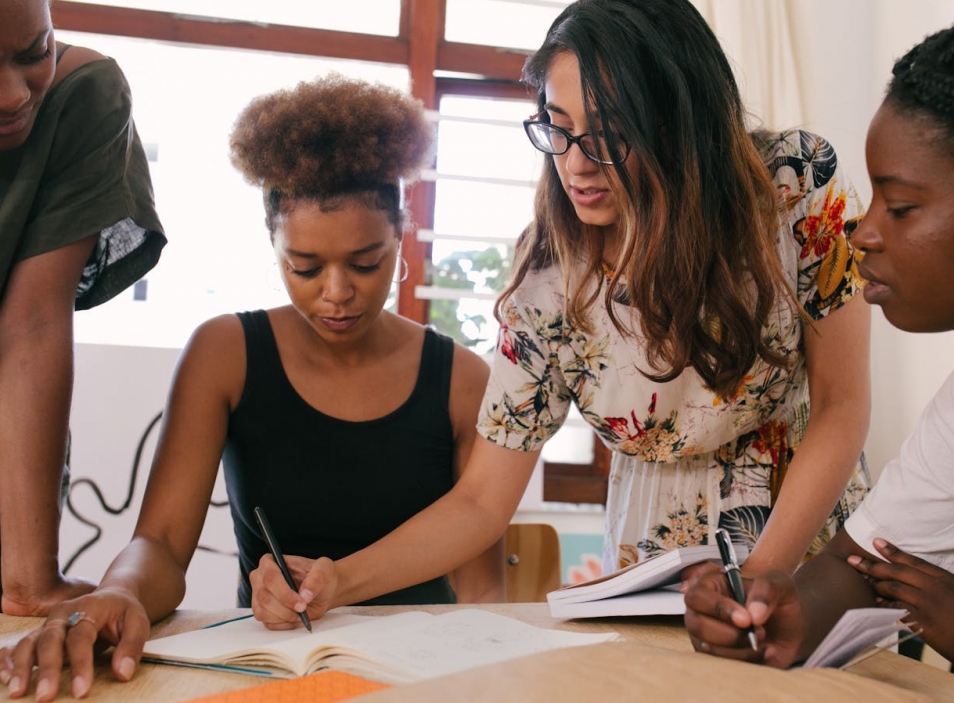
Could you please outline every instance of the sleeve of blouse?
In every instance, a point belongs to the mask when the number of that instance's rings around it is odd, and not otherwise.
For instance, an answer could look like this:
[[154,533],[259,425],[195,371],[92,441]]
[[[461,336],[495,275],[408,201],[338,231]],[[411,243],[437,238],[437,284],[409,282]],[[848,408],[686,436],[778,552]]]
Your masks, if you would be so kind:
[[800,157],[789,160],[797,165],[804,197],[794,210],[792,228],[799,250],[798,263],[797,296],[805,311],[814,319],[821,319],[850,300],[863,286],[858,274],[854,252],[848,236],[864,215],[864,209],[852,183],[839,163],[836,152],[824,138],[805,131],[799,131],[792,134],[798,138]]
[[478,421],[479,434],[500,446],[523,451],[537,451],[561,427],[568,413],[571,399],[559,365],[557,353],[561,335],[553,333],[562,327],[562,316],[545,314],[532,305],[511,296],[502,309],[504,318],[499,331],[491,372]]

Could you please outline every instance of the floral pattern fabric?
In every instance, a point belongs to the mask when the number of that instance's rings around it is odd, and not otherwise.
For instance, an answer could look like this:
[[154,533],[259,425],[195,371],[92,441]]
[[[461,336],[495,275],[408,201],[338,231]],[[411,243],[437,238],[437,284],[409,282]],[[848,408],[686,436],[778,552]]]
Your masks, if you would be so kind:
[[[564,324],[564,287],[561,272],[553,266],[530,273],[505,306],[492,372],[478,425],[481,435],[501,446],[524,451],[537,450],[562,426],[572,403],[613,453],[604,540],[603,570],[609,572],[663,550],[707,542],[710,526],[727,528],[735,540],[753,545],[766,522],[778,485],[804,434],[809,412],[808,381],[802,342],[803,320],[781,299],[764,334],[792,361],[789,368],[778,368],[759,360],[728,403],[714,394],[691,368],[667,383],[652,382],[639,371],[650,367],[638,339],[622,336],[612,323],[600,295],[590,314],[590,334]],[[826,140],[811,133],[796,130],[762,137],[764,159],[787,217],[778,237],[780,260],[801,305],[812,319],[821,319],[853,297],[862,286],[847,236],[864,214],[856,192],[838,164],[836,154]],[[869,488],[862,456],[849,486],[810,550],[815,553],[841,525]]]

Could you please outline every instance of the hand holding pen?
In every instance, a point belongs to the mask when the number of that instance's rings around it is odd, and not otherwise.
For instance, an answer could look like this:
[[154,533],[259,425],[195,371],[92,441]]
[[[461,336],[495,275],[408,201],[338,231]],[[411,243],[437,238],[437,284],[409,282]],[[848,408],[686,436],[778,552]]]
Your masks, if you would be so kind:
[[[715,531],[715,539],[718,546],[723,567],[733,599],[744,607],[746,603],[746,596],[742,580],[728,532],[724,529],[720,528]],[[745,631],[753,651],[758,651],[757,639],[754,628],[751,624]]]
[[[297,591],[297,587],[288,568],[281,550],[263,510],[259,507],[254,507],[254,514],[270,551],[286,582],[292,590]],[[307,631],[311,632],[312,628],[310,620],[305,611],[298,614]]]

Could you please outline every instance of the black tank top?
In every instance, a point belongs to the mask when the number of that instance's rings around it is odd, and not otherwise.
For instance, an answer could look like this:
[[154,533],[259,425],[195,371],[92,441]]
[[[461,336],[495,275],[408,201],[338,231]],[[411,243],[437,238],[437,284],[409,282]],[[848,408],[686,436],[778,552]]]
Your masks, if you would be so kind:
[[[245,332],[247,362],[245,386],[240,400],[230,418],[223,460],[225,477],[239,553],[241,579],[238,590],[238,606],[249,607],[251,596],[249,576],[267,550],[253,515],[254,506],[262,506],[286,555],[340,559],[373,543],[445,494],[453,485],[453,430],[448,409],[453,352],[453,340],[428,328],[425,333],[420,369],[415,386],[407,401],[387,416],[364,422],[351,422],[331,417],[313,408],[294,390],[285,373],[266,311],[238,313]],[[367,601],[376,604],[415,604],[456,602],[446,576]]]

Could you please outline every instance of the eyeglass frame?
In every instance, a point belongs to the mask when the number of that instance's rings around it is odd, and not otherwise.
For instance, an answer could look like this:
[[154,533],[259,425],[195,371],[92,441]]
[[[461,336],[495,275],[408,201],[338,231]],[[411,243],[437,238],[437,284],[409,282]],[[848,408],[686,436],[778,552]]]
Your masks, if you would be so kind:
[[[623,146],[624,152],[620,160],[606,160],[598,158],[590,153],[584,148],[582,140],[587,137],[597,138],[598,132],[589,132],[574,136],[564,129],[555,125],[550,122],[539,119],[545,112],[540,112],[523,121],[524,129],[532,146],[543,153],[554,155],[562,155],[567,153],[574,143],[586,157],[599,164],[612,166],[622,164],[628,157],[632,148],[625,142],[619,139],[619,144]],[[549,151],[540,147],[531,135],[531,130],[534,125],[543,125],[563,135],[567,141],[566,149],[562,151]]]

